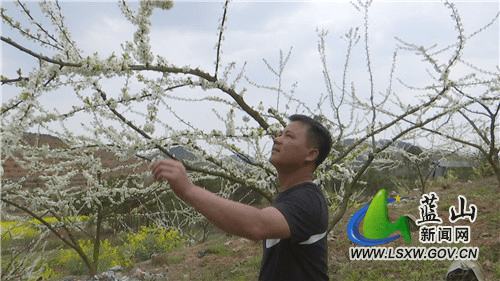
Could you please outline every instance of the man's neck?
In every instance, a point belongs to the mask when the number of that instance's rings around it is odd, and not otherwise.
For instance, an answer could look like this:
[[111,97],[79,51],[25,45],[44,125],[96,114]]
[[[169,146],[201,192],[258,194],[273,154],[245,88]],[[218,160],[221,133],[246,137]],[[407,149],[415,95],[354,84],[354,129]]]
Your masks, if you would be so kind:
[[281,192],[285,191],[298,184],[305,182],[312,181],[312,172],[308,170],[303,170],[287,172],[280,172],[278,176],[280,187],[280,192]]

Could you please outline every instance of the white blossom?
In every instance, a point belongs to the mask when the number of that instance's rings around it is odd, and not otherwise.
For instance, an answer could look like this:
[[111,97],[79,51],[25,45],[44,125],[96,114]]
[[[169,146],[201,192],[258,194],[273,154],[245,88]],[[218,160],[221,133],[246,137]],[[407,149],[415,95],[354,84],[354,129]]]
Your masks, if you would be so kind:
[[151,133],[150,134],[154,133],[155,129],[155,128],[154,124],[150,123],[146,123],[144,126],[143,130],[147,133]]

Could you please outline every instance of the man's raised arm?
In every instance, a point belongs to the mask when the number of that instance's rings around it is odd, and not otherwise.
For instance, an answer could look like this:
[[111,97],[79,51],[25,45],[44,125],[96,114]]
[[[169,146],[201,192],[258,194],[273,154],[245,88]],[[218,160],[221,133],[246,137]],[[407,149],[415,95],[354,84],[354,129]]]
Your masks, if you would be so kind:
[[167,159],[154,163],[151,167],[155,180],[159,181],[166,180],[169,182],[171,188],[176,195],[190,204],[216,226],[227,233],[254,240],[275,239],[280,239],[287,238],[291,236],[290,228],[283,214],[277,209],[273,207],[268,207],[261,209],[248,205],[223,198],[201,187],[194,185],[189,179],[185,169],[181,162],[169,159]]

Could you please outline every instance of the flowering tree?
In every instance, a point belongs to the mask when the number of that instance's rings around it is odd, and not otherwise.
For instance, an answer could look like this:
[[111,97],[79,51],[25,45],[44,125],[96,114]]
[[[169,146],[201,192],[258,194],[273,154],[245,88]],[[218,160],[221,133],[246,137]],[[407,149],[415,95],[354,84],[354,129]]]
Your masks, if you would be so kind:
[[[453,51],[438,59],[427,49],[402,42],[395,50],[387,89],[376,89],[370,45],[369,12],[371,1],[360,1],[354,5],[364,18],[364,27],[351,29],[343,38],[347,44],[345,62],[339,84],[332,77],[327,56],[327,31],[318,31],[318,50],[327,94],[308,97],[319,100],[314,108],[294,95],[294,84],[288,91],[282,80],[291,51],[286,56],[282,51],[278,68],[266,61],[267,68],[277,79],[278,85],[269,85],[252,80],[245,75],[245,64],[234,62],[224,63],[222,52],[229,4],[225,3],[214,54],[215,62],[213,69],[174,64],[167,58],[154,53],[150,42],[153,10],[168,10],[173,4],[168,1],[140,1],[134,8],[123,0],[118,3],[123,15],[135,28],[132,41],[123,42],[122,49],[102,58],[99,53],[85,54],[67,29],[60,5],[56,2],[40,2],[41,12],[57,32],[52,32],[40,21],[36,20],[27,5],[18,0],[17,4],[27,21],[16,20],[2,7],[2,20],[20,35],[18,40],[1,36],[3,44],[18,50],[19,54],[36,59],[40,65],[26,74],[20,69],[17,77],[2,77],[2,84],[15,86],[19,94],[2,104],[2,162],[12,158],[30,172],[17,182],[2,178],[2,204],[13,206],[43,223],[46,215],[58,218],[57,225],[45,224],[50,231],[57,233],[61,227],[68,233],[83,228],[79,222],[64,219],[78,216],[86,205],[91,211],[93,222],[99,226],[105,199],[117,206],[125,204],[133,198],[146,198],[150,194],[170,193],[165,183],[148,183],[143,167],[151,161],[165,156],[182,161],[194,181],[222,179],[218,194],[227,198],[239,188],[243,187],[271,203],[277,190],[276,172],[267,160],[273,136],[286,125],[286,117],[291,110],[315,116],[331,130],[334,137],[335,149],[317,171],[315,181],[324,188],[330,202],[339,207],[330,223],[330,229],[340,220],[356,192],[355,186],[366,169],[375,162],[384,162],[381,152],[391,150],[395,141],[414,136],[418,129],[438,122],[482,98],[470,99],[450,108],[444,102],[456,94],[451,91],[460,84],[452,78],[453,71],[461,65],[465,42],[461,29],[457,40],[444,49]],[[435,68],[427,86],[418,89],[424,92],[417,104],[406,104],[393,88],[399,52],[408,50],[422,54]],[[180,109],[199,104],[210,108],[220,122],[209,128],[197,126],[187,119]],[[55,150],[22,142],[23,133],[39,128],[64,140],[64,145]],[[177,227],[203,220],[192,208],[175,200],[170,223]],[[44,106],[41,99],[61,90],[75,101],[72,107],[64,110]],[[367,81],[350,77],[352,55],[358,51],[366,58]],[[97,231],[93,236],[96,248],[92,259],[79,251],[77,243],[60,235],[61,239],[77,251],[95,273],[99,247],[99,236]],[[124,167],[104,167],[96,153],[97,149],[109,152],[124,162]],[[110,186],[104,183],[105,174],[127,173],[127,178]],[[255,100],[251,89],[263,89],[274,93],[273,99]],[[181,146],[193,156],[181,160],[170,148]],[[41,178],[44,182],[39,188],[29,188],[24,183],[31,177]],[[81,173],[87,181],[84,187],[74,187],[70,180]],[[357,86],[365,82],[369,87],[367,98],[357,94]],[[453,5],[448,3],[453,19],[460,28],[459,17]],[[489,85],[490,79],[460,83]],[[483,75],[482,71],[471,67],[471,74]],[[76,194],[80,194],[80,204],[73,203]],[[336,179],[337,186],[328,186],[332,179]],[[82,130],[74,130],[75,122]]]
[[[484,88],[484,92],[479,97],[464,93],[466,86],[455,86],[453,89],[456,93],[454,102],[459,103],[464,101],[475,101],[472,105],[462,107],[456,111],[456,118],[451,118],[438,129],[431,127],[424,127],[423,129],[448,141],[455,144],[459,144],[478,151],[481,159],[491,167],[500,188],[500,147],[499,134],[500,120],[499,116],[500,110],[500,102],[498,80],[494,78],[486,84],[490,84]],[[457,126],[456,123],[460,122],[460,118],[466,121],[464,125]]]
[[[428,49],[400,40],[402,48],[414,53],[428,63],[429,67],[434,70],[434,74],[451,91],[445,95],[440,103],[435,104],[432,108],[439,109],[446,108],[450,113],[439,122],[435,122],[422,126],[422,131],[429,133],[434,137],[440,138],[446,141],[439,146],[448,147],[448,151],[453,151],[452,147],[466,147],[477,150],[487,163],[491,166],[500,187],[500,162],[499,158],[500,148],[499,133],[500,121],[499,117],[500,109],[500,94],[498,64],[496,70],[490,70],[481,68],[468,61],[463,56],[463,52],[466,45],[474,37],[487,28],[498,22],[499,13],[487,24],[478,30],[470,34],[466,34],[458,10],[451,4],[450,7],[458,35],[458,42],[445,48],[436,50]],[[472,71],[452,78],[451,67],[461,64]],[[455,47],[455,55],[449,60],[448,64],[443,64],[439,57],[444,53]],[[429,89],[428,87],[420,88],[408,86],[412,90],[420,91]],[[407,121],[412,124],[416,122]]]

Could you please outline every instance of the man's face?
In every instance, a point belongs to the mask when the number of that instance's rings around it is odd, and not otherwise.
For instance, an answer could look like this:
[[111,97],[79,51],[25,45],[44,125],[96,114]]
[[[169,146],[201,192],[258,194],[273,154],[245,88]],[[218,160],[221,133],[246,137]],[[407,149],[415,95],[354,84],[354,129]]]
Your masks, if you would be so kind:
[[277,168],[292,168],[296,166],[304,165],[311,149],[315,149],[309,146],[309,141],[307,135],[308,125],[305,124],[299,121],[295,121],[290,123],[280,135],[274,138],[274,143],[272,153],[269,161]]

